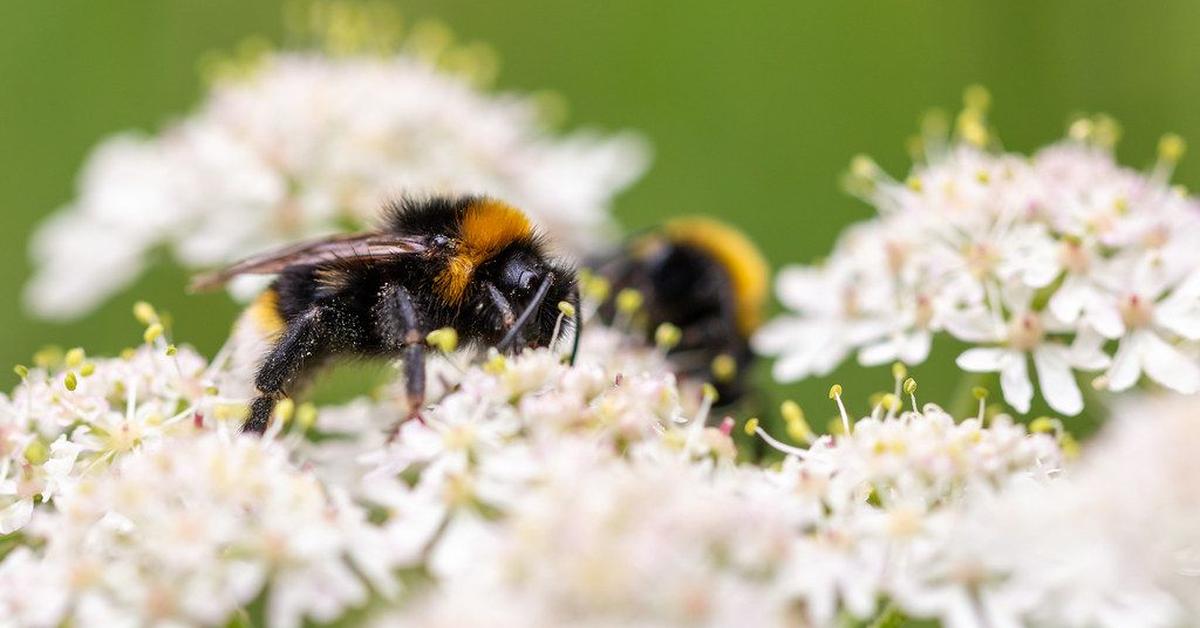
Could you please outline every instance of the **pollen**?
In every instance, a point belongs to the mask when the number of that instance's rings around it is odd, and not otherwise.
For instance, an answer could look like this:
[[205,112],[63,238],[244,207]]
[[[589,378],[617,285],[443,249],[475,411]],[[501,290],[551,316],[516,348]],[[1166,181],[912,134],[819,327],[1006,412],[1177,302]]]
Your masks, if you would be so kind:
[[133,307],[133,315],[140,324],[148,326],[158,321],[158,316],[154,307],[147,302],[143,301],[138,301]]
[[1158,146],[1158,153],[1161,159],[1170,163],[1176,163],[1181,159],[1186,149],[1186,144],[1182,137],[1176,134],[1170,133],[1163,136],[1160,140]]
[[295,418],[297,426],[302,430],[306,431],[314,425],[317,419],[318,411],[315,405],[311,403],[304,403],[297,408]]
[[164,332],[164,326],[160,323],[155,323],[147,327],[143,335],[143,338],[146,343],[153,343],[162,336]]
[[44,443],[39,440],[33,440],[26,447],[23,453],[27,462],[33,465],[41,465],[49,459],[49,449]]
[[627,288],[622,290],[617,294],[616,301],[617,309],[624,314],[631,314],[640,309],[644,301],[643,296],[638,290]]
[[444,353],[451,353],[458,347],[459,337],[457,331],[451,327],[444,327],[439,329],[432,331],[426,336],[426,342],[440,351]]
[[720,354],[713,359],[710,368],[715,379],[720,382],[727,382],[731,381],[736,377],[738,368],[736,361],[730,354]]
[[282,424],[286,424],[292,420],[295,410],[295,402],[290,399],[282,399],[277,404],[274,410],[274,415]]
[[655,329],[655,345],[662,349],[668,351],[677,346],[680,341],[682,334],[681,330],[676,326],[670,323],[662,323]]
[[64,362],[68,368],[75,368],[81,365],[85,358],[85,353],[83,349],[79,347],[71,348],[65,355]]

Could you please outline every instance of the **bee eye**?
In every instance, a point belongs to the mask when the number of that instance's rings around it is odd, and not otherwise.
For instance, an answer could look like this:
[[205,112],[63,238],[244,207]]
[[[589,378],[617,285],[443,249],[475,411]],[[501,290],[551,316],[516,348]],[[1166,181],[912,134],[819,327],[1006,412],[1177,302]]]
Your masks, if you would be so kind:
[[527,270],[522,272],[519,278],[518,283],[519,288],[523,291],[530,290],[537,278],[537,273]]
[[433,245],[438,248],[444,248],[450,244],[450,238],[444,235],[439,234],[432,237],[431,241]]

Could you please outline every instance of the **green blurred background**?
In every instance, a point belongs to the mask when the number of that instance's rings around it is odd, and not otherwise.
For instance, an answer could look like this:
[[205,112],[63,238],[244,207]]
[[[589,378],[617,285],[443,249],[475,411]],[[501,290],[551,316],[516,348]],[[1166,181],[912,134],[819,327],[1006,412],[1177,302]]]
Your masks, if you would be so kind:
[[[570,105],[568,125],[637,129],[650,139],[657,153],[650,173],[618,202],[618,216],[629,227],[643,227],[676,213],[711,213],[739,224],[762,245],[773,265],[822,257],[843,225],[870,216],[870,209],[840,192],[837,178],[854,153],[869,153],[895,175],[908,169],[904,142],[928,106],[956,107],[964,85],[981,82],[994,92],[993,120],[1006,147],[1027,151],[1058,137],[1073,112],[1102,111],[1116,116],[1126,128],[1120,156],[1135,167],[1150,163],[1158,135],[1166,130],[1200,138],[1200,3],[1189,1],[1143,3],[1092,0],[799,2],[511,0],[504,2],[413,1],[395,3],[406,19],[441,18],[464,40],[490,43],[500,55],[499,89],[558,91]],[[96,353],[111,353],[137,341],[141,332],[129,314],[131,302],[144,298],[174,313],[176,336],[211,354],[221,342],[237,308],[221,295],[190,297],[184,294],[185,273],[165,262],[84,322],[58,326],[28,319],[17,296],[29,270],[25,243],[35,222],[73,197],[75,176],[90,147],[115,130],[155,128],[194,105],[202,92],[196,62],[206,50],[230,50],[251,34],[282,41],[282,2],[255,0],[3,0],[0,7],[0,281],[6,298],[0,312],[0,364],[23,362],[42,344],[83,345]],[[865,372],[850,363],[829,378],[771,390],[817,404],[832,381],[842,382],[855,400],[891,382],[885,368]],[[924,400],[947,400],[953,392],[952,348],[941,344],[927,363],[916,369]],[[1200,163],[1184,160],[1176,180],[1193,185]]]

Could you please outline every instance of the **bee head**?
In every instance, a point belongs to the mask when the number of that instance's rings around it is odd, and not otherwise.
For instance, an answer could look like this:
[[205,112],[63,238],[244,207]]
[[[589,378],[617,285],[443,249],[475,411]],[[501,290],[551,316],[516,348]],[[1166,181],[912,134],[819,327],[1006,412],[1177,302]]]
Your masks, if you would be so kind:
[[554,339],[556,327],[560,336],[573,334],[571,321],[560,323],[560,303],[565,302],[578,306],[575,275],[574,270],[548,258],[535,241],[513,242],[479,270],[479,277],[495,286],[511,306],[516,320],[496,345],[502,350],[518,346],[548,346]]

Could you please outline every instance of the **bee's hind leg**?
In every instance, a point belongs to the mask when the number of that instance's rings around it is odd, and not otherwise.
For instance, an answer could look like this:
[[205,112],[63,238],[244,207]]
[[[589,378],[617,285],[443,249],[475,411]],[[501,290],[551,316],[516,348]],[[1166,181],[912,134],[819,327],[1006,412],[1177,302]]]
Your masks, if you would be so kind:
[[327,314],[322,307],[313,307],[292,321],[278,341],[260,364],[254,383],[260,394],[251,403],[249,417],[242,427],[242,431],[262,434],[270,424],[271,416],[277,401],[285,396],[293,383],[304,373],[323,362],[330,352],[331,335],[325,321]]

